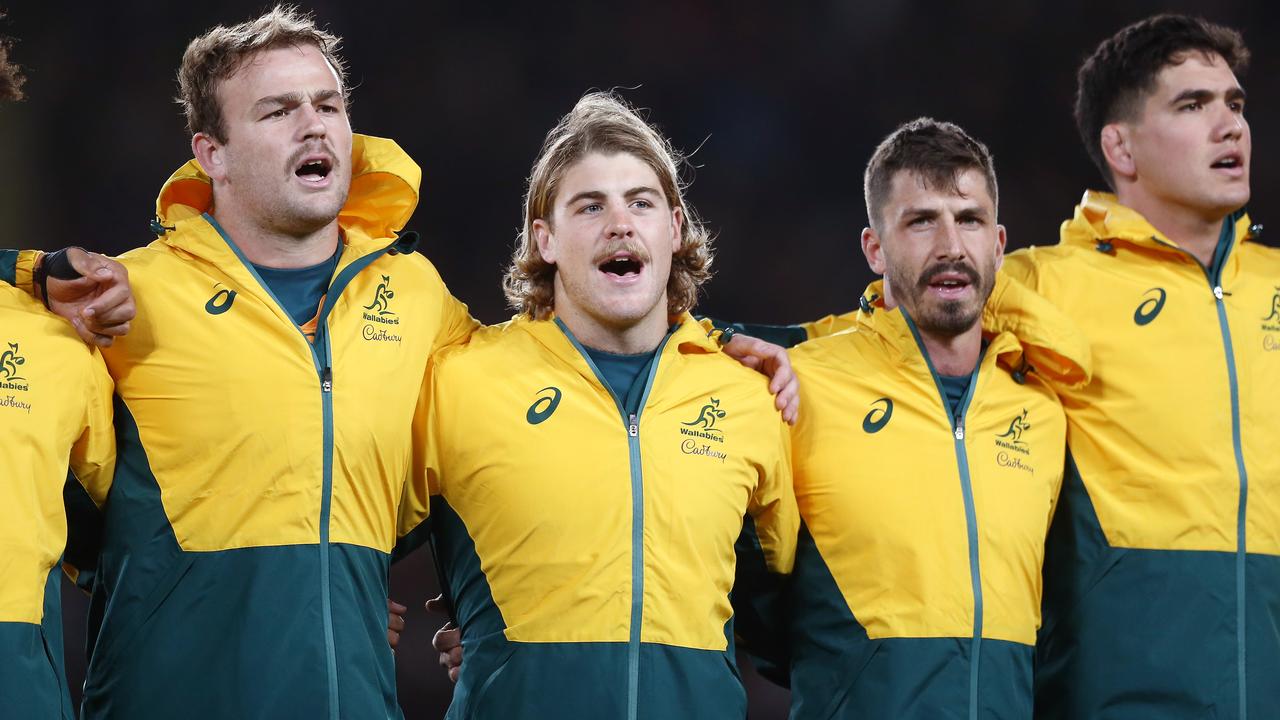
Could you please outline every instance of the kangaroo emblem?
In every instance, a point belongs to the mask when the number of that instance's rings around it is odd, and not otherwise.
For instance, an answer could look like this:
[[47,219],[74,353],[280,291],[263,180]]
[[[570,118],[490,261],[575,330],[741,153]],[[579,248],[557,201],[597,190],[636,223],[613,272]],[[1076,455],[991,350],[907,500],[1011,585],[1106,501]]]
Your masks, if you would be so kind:
[[394,291],[389,288],[390,280],[390,276],[386,275],[382,275],[382,282],[377,287],[374,300],[367,306],[363,308],[367,310],[374,310],[380,315],[394,314],[389,308],[389,301],[395,297]]
[[1032,426],[1027,420],[1028,411],[1024,408],[1022,414],[1013,418],[1007,431],[996,437],[1003,438],[1007,438],[1011,442],[1015,444],[1021,444],[1021,436],[1024,431],[1030,429]]
[[1280,320],[1280,287],[1277,287],[1275,296],[1273,297],[1271,307],[1270,314],[1263,319],[1264,322],[1268,322],[1274,320]]
[[0,373],[6,381],[17,381],[25,379],[18,375],[18,366],[25,364],[25,359],[18,354],[19,347],[17,343],[8,343],[9,349],[0,354]]
[[718,419],[722,419],[726,416],[726,412],[719,409],[719,400],[713,397],[708,404],[703,406],[699,415],[696,419],[690,422],[681,423],[684,425],[692,427],[701,425],[702,430],[709,432],[721,432],[714,427]]

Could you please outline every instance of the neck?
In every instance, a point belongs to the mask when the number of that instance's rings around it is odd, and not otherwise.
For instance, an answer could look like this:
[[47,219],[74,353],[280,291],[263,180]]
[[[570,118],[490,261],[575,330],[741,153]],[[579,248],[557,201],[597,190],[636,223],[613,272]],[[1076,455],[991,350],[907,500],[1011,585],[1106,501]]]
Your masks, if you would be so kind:
[[666,335],[668,327],[664,314],[657,314],[630,326],[620,327],[603,324],[595,318],[572,307],[562,307],[558,302],[554,312],[583,346],[612,353],[633,355],[654,352]]
[[1118,190],[1117,199],[1124,205],[1138,212],[1154,227],[1170,240],[1193,255],[1207,267],[1211,265],[1220,235],[1225,213],[1215,212],[1211,213],[1155,198],[1135,187]]
[[926,354],[939,374],[951,376],[966,376],[971,374],[976,367],[980,356],[982,336],[980,324],[976,323],[971,328],[958,335],[941,335],[922,328],[917,328],[923,343]]
[[301,235],[281,232],[256,225],[247,214],[224,209],[220,211],[216,205],[210,213],[251,263],[265,267],[285,269],[310,267],[321,263],[333,256],[340,239],[338,222],[336,218],[326,226],[315,231]]

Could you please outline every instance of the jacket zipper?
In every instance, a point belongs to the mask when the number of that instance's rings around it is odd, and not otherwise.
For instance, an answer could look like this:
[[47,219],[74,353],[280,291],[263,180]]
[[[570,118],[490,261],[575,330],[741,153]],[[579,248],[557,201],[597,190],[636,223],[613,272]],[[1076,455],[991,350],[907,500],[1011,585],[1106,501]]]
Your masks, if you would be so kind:
[[[325,301],[318,314],[314,343],[308,340],[296,323],[293,327],[302,335],[311,351],[319,382],[322,410],[323,435],[322,442],[322,491],[319,524],[319,551],[320,585],[326,667],[329,720],[341,720],[338,691],[337,668],[331,595],[330,524],[332,489],[334,430],[332,355],[329,340],[328,316],[344,289],[357,274],[396,246],[398,239],[385,247],[357,258],[337,273],[326,292]],[[258,274],[253,265],[212,216],[205,212],[204,217],[220,235],[267,294],[288,317],[288,311]]]
[[963,499],[966,524],[971,588],[974,604],[970,657],[968,720],[978,720],[979,680],[984,608],[979,551],[980,547],[977,524],[976,508],[965,440],[965,422],[967,411],[979,380],[979,373],[985,352],[981,352],[970,377],[968,387],[959,407],[953,415],[950,409],[946,392],[939,375],[930,358],[917,328],[904,307],[900,309],[932,376],[951,430]]
[[1246,577],[1247,557],[1246,528],[1248,489],[1248,478],[1243,456],[1241,433],[1238,380],[1232,340],[1224,302],[1225,293],[1222,287],[1221,276],[1235,238],[1234,226],[1237,215],[1232,213],[1224,221],[1224,226],[1219,243],[1228,242],[1221,259],[1212,270],[1193,254],[1184,249],[1153,236],[1155,242],[1183,253],[1201,268],[1214,297],[1226,362],[1231,411],[1233,450],[1238,473],[1239,495],[1237,514],[1236,588],[1238,701],[1240,720],[1247,720],[1246,647]]
[[627,670],[628,683],[627,696],[627,720],[637,720],[639,696],[638,687],[644,588],[644,549],[643,545],[644,509],[643,474],[639,430],[639,422],[652,387],[664,349],[672,334],[668,333],[656,349],[638,405],[637,413],[628,414],[622,402],[586,350],[562,321],[556,317],[555,322],[582,356],[601,384],[614,400],[628,437],[632,510],[632,535],[631,539],[632,561],[632,588]]

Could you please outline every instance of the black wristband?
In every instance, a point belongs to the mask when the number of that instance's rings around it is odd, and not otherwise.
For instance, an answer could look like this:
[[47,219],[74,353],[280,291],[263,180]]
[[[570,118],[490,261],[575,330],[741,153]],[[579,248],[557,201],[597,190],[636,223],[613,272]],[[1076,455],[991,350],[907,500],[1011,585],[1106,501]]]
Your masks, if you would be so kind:
[[50,307],[47,288],[48,277],[65,280],[73,280],[82,276],[72,265],[68,257],[67,247],[45,254],[34,275],[34,280],[40,289],[41,298],[47,308]]

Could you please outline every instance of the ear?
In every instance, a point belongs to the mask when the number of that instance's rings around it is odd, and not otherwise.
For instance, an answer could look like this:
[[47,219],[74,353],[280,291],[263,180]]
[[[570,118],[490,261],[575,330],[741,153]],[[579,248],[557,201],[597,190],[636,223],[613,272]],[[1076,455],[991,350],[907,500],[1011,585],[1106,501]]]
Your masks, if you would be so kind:
[[999,270],[1002,266],[1007,240],[1006,228],[1002,225],[997,224],[997,237],[994,260],[994,269]]
[[861,239],[862,249],[870,267],[876,274],[881,276],[885,275],[886,263],[884,257],[882,243],[875,229],[867,227],[862,230]]
[[1131,128],[1121,123],[1112,123],[1103,127],[1100,136],[1100,143],[1103,154],[1114,176],[1131,178],[1136,175],[1136,164],[1132,152]]
[[205,174],[216,182],[224,181],[227,175],[222,145],[208,134],[202,132],[194,135],[191,141],[192,152]]
[[543,219],[534,219],[532,226],[534,239],[539,253],[543,260],[551,264],[556,264],[556,242],[549,223]]
[[679,207],[675,207],[672,211],[672,222],[671,226],[672,232],[672,243],[673,255],[682,248],[683,242],[682,230],[684,222],[683,213],[683,209]]

